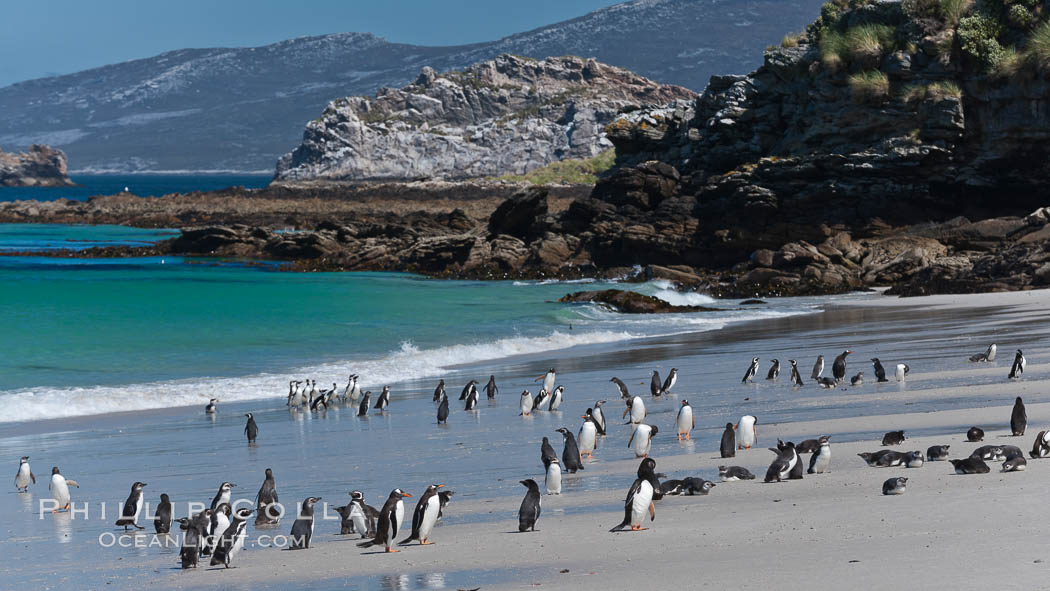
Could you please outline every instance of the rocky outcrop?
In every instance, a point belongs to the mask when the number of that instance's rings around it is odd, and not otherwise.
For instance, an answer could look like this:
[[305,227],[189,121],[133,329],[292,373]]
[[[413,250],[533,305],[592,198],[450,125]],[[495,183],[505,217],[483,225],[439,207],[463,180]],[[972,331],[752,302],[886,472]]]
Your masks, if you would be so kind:
[[519,175],[563,159],[589,159],[612,147],[603,130],[621,111],[695,97],[695,93],[684,88],[658,84],[633,73],[589,59],[566,57],[538,60],[505,54],[462,70],[440,74],[425,66],[415,83],[399,89],[383,89],[373,97],[350,97],[331,102],[319,118],[308,124],[301,145],[278,162],[276,180],[328,179],[345,180],[376,180],[428,178],[459,179]]
[[676,306],[656,297],[626,290],[608,289],[609,290],[575,292],[564,296],[557,301],[563,303],[598,303],[617,312],[635,314],[670,313],[687,313],[707,311],[714,311],[718,309],[700,306]]
[[5,153],[0,149],[0,186],[73,186],[74,184],[67,175],[67,164],[65,154],[61,151],[45,145],[33,144],[25,153]]

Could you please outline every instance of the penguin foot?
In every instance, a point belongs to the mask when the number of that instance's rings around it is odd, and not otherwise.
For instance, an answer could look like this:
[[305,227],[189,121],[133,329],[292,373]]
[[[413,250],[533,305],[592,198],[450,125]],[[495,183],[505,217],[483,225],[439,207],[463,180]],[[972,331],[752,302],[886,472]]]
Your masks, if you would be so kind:
[[421,545],[433,545],[434,543],[435,542],[431,542],[427,539],[425,539],[420,542]]
[[388,547],[386,550],[387,553],[393,553],[400,552],[400,550]]
[[648,528],[642,527],[639,525],[635,525],[631,527],[632,532],[633,531],[644,531],[650,529]]

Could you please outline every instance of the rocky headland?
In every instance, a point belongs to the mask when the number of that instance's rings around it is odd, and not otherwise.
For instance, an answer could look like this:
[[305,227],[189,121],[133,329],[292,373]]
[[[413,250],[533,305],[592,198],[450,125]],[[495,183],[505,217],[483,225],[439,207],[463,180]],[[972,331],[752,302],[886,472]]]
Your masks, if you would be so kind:
[[0,150],[0,186],[16,187],[35,186],[73,186],[74,184],[67,175],[67,163],[65,154],[60,150],[44,145],[33,144],[25,153],[6,153]]

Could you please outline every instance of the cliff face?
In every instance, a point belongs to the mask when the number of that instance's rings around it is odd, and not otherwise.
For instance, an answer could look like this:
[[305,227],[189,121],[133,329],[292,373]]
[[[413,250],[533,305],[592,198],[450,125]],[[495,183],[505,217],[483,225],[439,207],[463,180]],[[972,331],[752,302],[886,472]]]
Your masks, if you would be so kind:
[[621,110],[694,97],[695,93],[683,88],[658,84],[625,70],[573,56],[541,60],[504,55],[463,70],[439,75],[425,67],[415,83],[400,89],[383,89],[374,97],[350,97],[332,102],[320,117],[308,124],[301,146],[278,162],[276,179],[393,180],[436,177],[449,179],[489,177],[524,173],[565,158],[588,159],[612,147],[603,130]]
[[25,153],[5,153],[0,150],[0,186],[72,186],[75,184],[67,177],[67,168],[66,157],[62,151],[43,145],[34,145]]

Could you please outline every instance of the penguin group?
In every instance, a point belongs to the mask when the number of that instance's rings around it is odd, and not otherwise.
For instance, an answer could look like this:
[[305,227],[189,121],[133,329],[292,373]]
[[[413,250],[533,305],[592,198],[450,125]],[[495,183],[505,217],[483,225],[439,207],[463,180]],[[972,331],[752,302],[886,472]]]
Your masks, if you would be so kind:
[[369,409],[385,412],[391,401],[391,389],[385,385],[372,407],[372,392],[361,388],[359,384],[360,374],[349,374],[346,385],[340,388],[337,382],[333,382],[330,388],[317,389],[317,379],[290,380],[286,406],[292,411],[306,410],[315,412],[324,411],[336,406],[356,408],[358,417],[367,417]]

